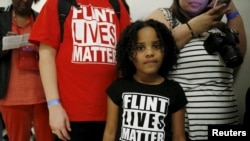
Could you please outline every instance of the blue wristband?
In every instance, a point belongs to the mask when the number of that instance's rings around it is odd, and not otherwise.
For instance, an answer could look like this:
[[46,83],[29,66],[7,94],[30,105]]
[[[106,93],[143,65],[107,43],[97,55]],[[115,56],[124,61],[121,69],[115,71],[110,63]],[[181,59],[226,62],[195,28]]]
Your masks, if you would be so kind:
[[53,105],[60,104],[61,103],[59,99],[52,99],[54,100],[47,101],[47,106],[52,106]]
[[239,12],[237,11],[235,11],[231,13],[226,15],[227,19],[229,20],[234,18],[238,16],[239,16]]

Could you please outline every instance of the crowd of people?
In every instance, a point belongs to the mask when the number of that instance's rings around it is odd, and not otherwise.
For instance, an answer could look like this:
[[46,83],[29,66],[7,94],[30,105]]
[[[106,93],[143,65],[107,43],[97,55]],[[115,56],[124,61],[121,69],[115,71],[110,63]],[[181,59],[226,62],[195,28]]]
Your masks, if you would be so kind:
[[[213,0],[174,0],[170,7],[156,9],[142,20],[131,21],[129,6],[125,0],[118,0],[118,15],[117,11],[117,5],[114,7],[109,0],[65,0],[71,7],[62,26],[57,6],[60,0],[47,0],[39,13],[32,10],[31,6],[40,0],[13,0],[9,9],[0,12],[0,38],[28,34],[28,44],[16,46],[8,50],[3,50],[3,42],[0,43],[0,111],[2,120],[0,130],[6,128],[9,141],[28,141],[33,133],[36,141],[119,141],[165,140],[180,141],[208,140],[208,125],[239,125],[237,102],[233,87],[234,79],[237,69],[241,64],[246,51],[246,35],[242,18],[233,2],[227,3],[218,3]],[[213,38],[215,34],[227,41],[220,42]],[[230,49],[227,45],[229,41],[235,43]],[[239,37],[226,40],[229,38],[223,38],[225,34],[230,37]],[[224,23],[221,19],[225,15],[228,20]],[[233,50],[233,53],[226,53]],[[34,132],[30,132],[33,127]]]

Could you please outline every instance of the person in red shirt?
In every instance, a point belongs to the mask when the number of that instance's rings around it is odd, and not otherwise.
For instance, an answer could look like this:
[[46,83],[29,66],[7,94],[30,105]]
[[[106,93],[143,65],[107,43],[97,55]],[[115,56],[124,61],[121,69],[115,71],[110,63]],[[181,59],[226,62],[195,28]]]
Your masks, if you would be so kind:
[[120,34],[123,30],[130,22],[130,17],[126,9],[119,0],[120,8],[120,20],[118,19],[112,6],[108,0],[83,0],[71,1],[73,5],[65,21],[64,26],[63,43],[60,42],[60,30],[57,6],[59,0],[47,0],[40,13],[34,26],[29,39],[32,43],[39,44],[39,55],[40,59],[39,63],[41,76],[49,110],[50,125],[53,131],[60,140],[74,140],[95,141],[102,140],[103,133],[106,119],[106,97],[105,90],[111,82],[117,78],[115,63],[115,46]]
[[[30,140],[31,134],[31,129],[33,125],[35,132],[35,137],[37,141],[53,141],[53,135],[50,128],[48,115],[49,115],[44,92],[41,81],[41,79],[38,68],[37,47],[33,45],[25,45],[18,46],[14,49],[9,50],[2,52],[2,44],[1,42],[0,55],[0,73],[1,77],[0,82],[0,106],[1,112],[9,140],[10,141],[26,141]],[[31,8],[33,2],[37,2],[39,0],[12,0],[12,5],[4,12],[0,13],[0,37],[2,42],[3,36],[12,35],[20,35],[30,33],[33,25],[34,25],[36,13]]]

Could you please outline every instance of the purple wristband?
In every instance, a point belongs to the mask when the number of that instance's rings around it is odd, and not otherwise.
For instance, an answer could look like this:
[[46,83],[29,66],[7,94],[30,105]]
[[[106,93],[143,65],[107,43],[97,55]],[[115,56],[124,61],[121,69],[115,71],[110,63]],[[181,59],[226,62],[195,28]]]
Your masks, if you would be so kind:
[[226,15],[227,19],[229,20],[234,18],[238,16],[239,16],[239,12],[237,11],[235,11],[231,13]]

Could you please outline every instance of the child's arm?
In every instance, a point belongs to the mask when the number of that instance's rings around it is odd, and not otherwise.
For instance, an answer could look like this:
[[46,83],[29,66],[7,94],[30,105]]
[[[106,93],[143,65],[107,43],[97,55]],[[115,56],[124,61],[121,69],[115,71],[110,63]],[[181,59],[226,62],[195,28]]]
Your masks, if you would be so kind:
[[172,114],[172,131],[173,135],[172,137],[172,141],[186,141],[185,132],[184,122],[185,108],[183,108],[179,110]]
[[118,115],[119,107],[109,98],[111,97],[108,97],[107,104],[107,114],[106,125],[103,138],[103,141],[115,141],[115,138],[117,130]]

